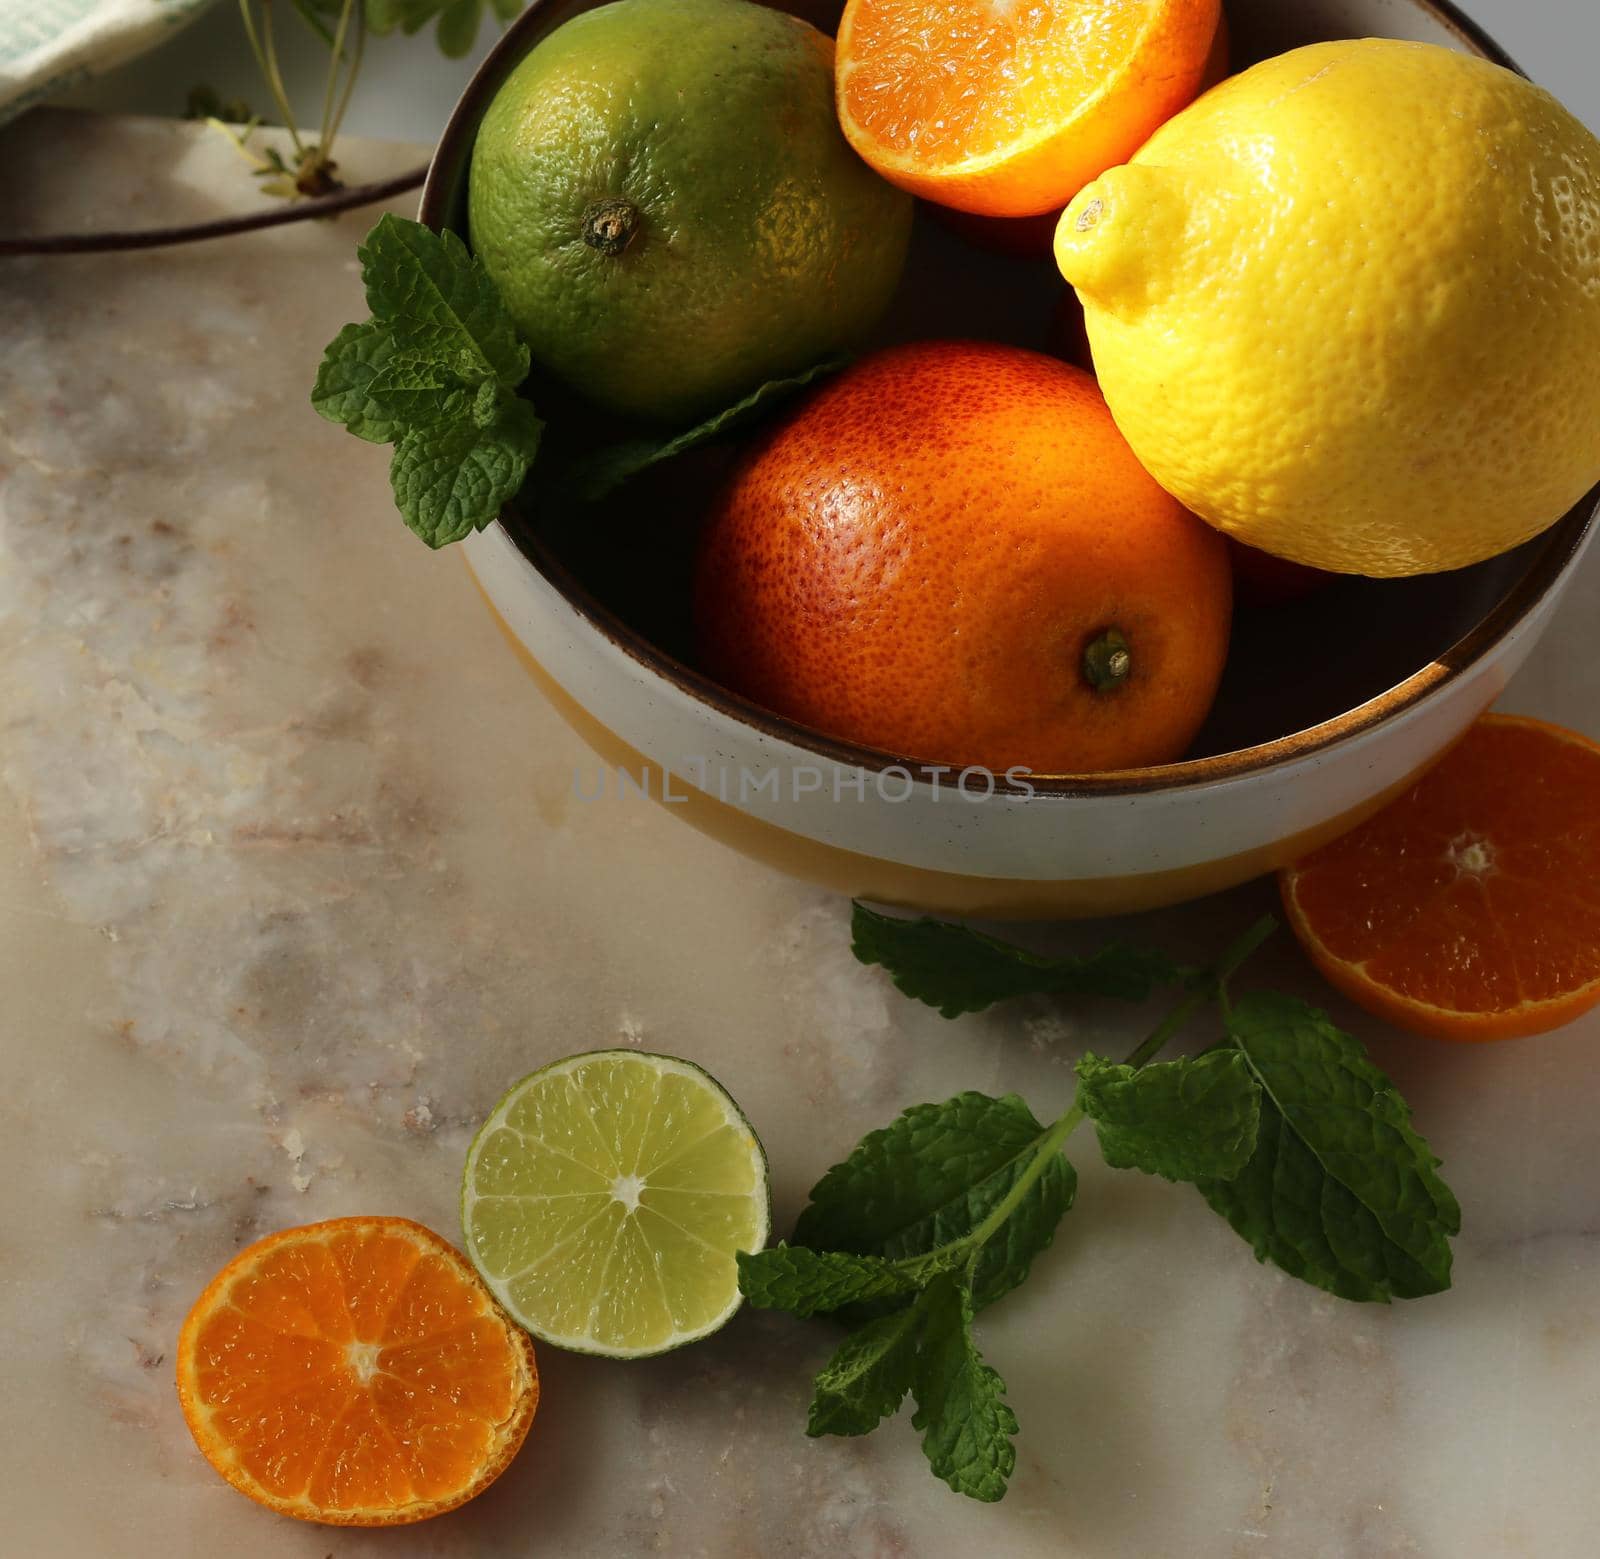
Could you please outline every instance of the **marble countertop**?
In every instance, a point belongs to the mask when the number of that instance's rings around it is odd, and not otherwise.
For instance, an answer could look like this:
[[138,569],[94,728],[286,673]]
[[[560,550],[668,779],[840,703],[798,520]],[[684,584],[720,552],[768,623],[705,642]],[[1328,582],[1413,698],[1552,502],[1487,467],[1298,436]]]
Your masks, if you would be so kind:
[[[824,1166],[903,1106],[970,1087],[1021,1092],[1042,1116],[1065,1106],[1078,1051],[1131,1044],[1146,1013],[1033,1004],[946,1024],[850,958],[846,903],[747,863],[639,798],[580,803],[572,780],[594,763],[525,679],[454,556],[427,554],[392,514],[383,449],[359,444],[311,414],[305,394],[321,344],[362,308],[353,253],[369,213],[212,244],[132,255],[0,262],[0,1209],[4,1551],[31,1559],[180,1556],[794,1556],[1127,1559],[1578,1559],[1595,1551],[1600,1400],[1599,1016],[1540,1042],[1455,1049],[1400,1038],[1329,996],[1281,936],[1253,974],[1328,1003],[1402,1085],[1466,1209],[1452,1293],[1390,1308],[1343,1305],[1261,1267],[1189,1189],[1106,1171],[1079,1145],[1080,1200],[1027,1286],[983,1318],[982,1337],[1022,1422],[1018,1471],[1004,1504],[980,1508],[932,1481],[905,1421],[854,1442],[802,1437],[809,1375],[831,1346],[827,1328],[749,1312],[705,1345],[626,1365],[540,1351],[546,1396],[526,1450],[496,1487],[464,1511],[406,1532],[353,1533],[289,1523],[252,1507],[211,1474],[188,1441],[170,1378],[175,1331],[201,1285],[240,1245],[273,1228],[356,1211],[408,1214],[452,1235],[458,1171],[472,1128],[512,1078],[571,1050],[634,1043],[703,1062],[743,1103],[769,1149],[780,1229]],[[1,136],[0,229],[187,220],[237,205],[244,168],[217,136],[164,122],[38,113]],[[1600,730],[1600,554],[1595,554],[1504,706]],[[1262,884],[1140,921],[1135,934],[1186,956],[1210,952],[1272,901]],[[416,163],[418,147],[352,143],[346,155],[373,178]],[[1104,927],[1033,928],[1038,945],[1088,946]]]

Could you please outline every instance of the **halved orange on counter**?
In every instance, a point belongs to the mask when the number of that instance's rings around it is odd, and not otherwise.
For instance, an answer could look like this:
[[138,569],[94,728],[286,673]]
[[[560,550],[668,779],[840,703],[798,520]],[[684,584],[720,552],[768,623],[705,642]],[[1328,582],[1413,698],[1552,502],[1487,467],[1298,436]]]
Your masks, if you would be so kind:
[[220,1271],[195,1303],[181,1331],[177,1357],[178,1393],[185,1418],[202,1454],[229,1483],[255,1501],[287,1516],[334,1525],[383,1526],[420,1521],[457,1507],[486,1488],[507,1466],[528,1433],[540,1391],[530,1338],[507,1318],[464,1256],[422,1225],[396,1217],[348,1217],[282,1231],[249,1246]]
[[1489,714],[1411,789],[1367,822],[1280,874],[1289,923],[1322,975],[1357,1004],[1403,1029],[1454,1041],[1525,1037],[1561,1026],[1600,1004],[1600,746],[1577,733],[1530,718]]
[[836,56],[837,102],[841,126],[856,152],[885,179],[927,199],[982,215],[1019,217],[1061,209],[1086,183],[1130,157],[1155,129],[1199,94],[1220,45],[1220,0],[849,0],[839,26]]

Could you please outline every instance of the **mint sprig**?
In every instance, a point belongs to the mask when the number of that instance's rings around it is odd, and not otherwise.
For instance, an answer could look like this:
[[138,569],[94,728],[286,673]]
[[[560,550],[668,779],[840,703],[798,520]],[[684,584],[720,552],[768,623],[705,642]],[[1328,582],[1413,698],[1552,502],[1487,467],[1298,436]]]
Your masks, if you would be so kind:
[[[1017,1096],[992,1097],[970,1091],[943,1102],[912,1107],[887,1127],[869,1134],[842,1163],[835,1165],[814,1188],[794,1230],[797,1245],[875,1257],[904,1265],[949,1251],[957,1262],[972,1262],[968,1285],[979,1310],[1025,1280],[1033,1260],[1047,1247],[1076,1194],[1076,1174],[1064,1157],[1041,1150],[1049,1133]],[[920,1281],[946,1268],[936,1258]]]
[[923,1432],[922,1445],[932,1470],[956,1491],[989,1503],[1002,1497],[1015,1464],[1016,1416],[1004,1400],[1005,1386],[998,1373],[983,1361],[975,1343],[970,1291],[957,1277],[943,1273],[931,1279],[912,1302],[859,1328],[848,1336],[816,1376],[806,1431],[809,1436],[866,1434],[897,1412],[909,1392],[917,1404],[912,1427]]
[[[1072,1202],[1077,1177],[1059,1149],[1081,1112],[1043,1128],[1016,1096],[994,1098],[969,1091],[939,1105],[916,1106],[883,1131],[872,1133],[818,1184],[796,1230],[797,1239],[850,1241],[854,1251],[785,1246],[737,1256],[741,1290],[753,1305],[806,1316],[829,1311],[870,1318],[849,1336],[816,1377],[807,1434],[863,1434],[896,1411],[908,1390],[918,1403],[914,1421],[933,1471],[955,1490],[984,1501],[999,1500],[1015,1463],[1016,1416],[1004,1402],[1004,1382],[979,1354],[971,1331],[976,1311],[1021,1283]],[[862,1309],[868,1300],[888,1305],[887,1314]]]
[[923,1432],[922,1448],[933,1472],[957,1492],[987,1503],[1002,1498],[1015,1465],[1014,1437],[1019,1427],[1015,1414],[1004,1400],[1005,1386],[998,1372],[984,1362],[974,1342],[971,1290],[950,1277],[940,1277],[925,1291],[920,1303],[923,1313],[922,1336],[912,1388],[917,1406],[911,1426]]
[[849,361],[847,356],[832,356],[794,375],[767,381],[736,402],[683,431],[642,435],[602,444],[557,463],[551,482],[556,499],[581,503],[595,503],[640,472],[740,430],[770,413],[773,409],[819,379],[840,371]]
[[[385,213],[358,250],[371,319],[344,327],[325,350],[310,400],[319,414],[365,440],[396,445],[390,472],[395,501],[407,525],[434,549],[456,542],[487,526],[523,488],[538,461],[534,484],[555,511],[594,503],[642,471],[742,429],[847,360],[837,355],[796,374],[769,381],[688,429],[615,435],[604,421],[570,419],[551,437],[530,403],[515,392],[530,374],[531,355],[488,275],[457,236]],[[394,9],[391,20],[409,30],[407,15],[423,22],[441,9],[436,0]],[[459,13],[459,8],[445,12],[440,27]]]
[[998,1002],[1026,995],[1045,994],[1104,997],[1132,1001],[1145,1000],[1156,989],[1181,982],[1189,971],[1157,952],[1113,942],[1086,957],[1048,957],[952,923],[931,919],[904,919],[883,915],[856,903],[852,919],[853,952],[861,963],[883,965],[901,992],[938,1010],[947,1018],[982,1010]]
[[528,375],[530,356],[488,275],[457,235],[385,213],[357,249],[367,301],[375,320],[384,323],[397,349],[437,363],[458,382],[471,387],[492,378],[511,390]]
[[310,399],[317,412],[366,440],[396,444],[390,472],[395,501],[407,525],[434,549],[459,540],[489,524],[520,488],[538,452],[542,424],[530,404],[514,393],[529,372],[530,357],[492,283],[459,238],[385,213],[358,251],[372,319],[343,328],[325,353]]
[[[869,1433],[898,1411],[913,1382],[926,1312],[921,1299],[852,1331],[815,1377],[806,1430],[808,1437],[831,1435],[851,1436]],[[741,1256],[741,1287],[745,1280],[745,1263],[751,1259]],[[753,1304],[764,1303],[746,1290]]]
[[[1075,1198],[1076,1176],[1061,1150],[1075,1128],[1092,1120],[1107,1164],[1194,1183],[1266,1261],[1349,1300],[1412,1297],[1447,1288],[1459,1210],[1392,1084],[1324,1014],[1291,997],[1255,992],[1231,1006],[1226,982],[1275,927],[1269,916],[1241,936],[1210,969],[1186,975],[1164,960],[1109,954],[1097,968],[1139,970],[1120,990],[1165,973],[1183,979],[1185,992],[1154,1031],[1119,1064],[1089,1053],[1080,1060],[1075,1101],[1057,1120],[1042,1126],[1019,1097],[962,1093],[942,1103],[917,1105],[866,1138],[815,1185],[789,1244],[738,1257],[741,1290],[752,1304],[802,1316],[832,1312],[855,1326],[816,1376],[807,1434],[867,1434],[911,1397],[931,1470],[958,1492],[986,1502],[1001,1499],[1015,1465],[1017,1423],[999,1373],[978,1353],[974,1317],[1025,1279]],[[856,906],[857,957],[886,965],[903,990],[933,1004],[968,1011],[1052,977],[1073,990],[1084,962],[1047,960],[938,921],[896,922]],[[1224,1040],[1197,1056],[1156,1063],[1153,1058],[1198,1014],[1209,1008],[1223,1021]]]
[[736,1258],[743,1276],[742,1291],[757,1307],[781,1309],[802,1317],[886,1298],[913,1294],[942,1268],[938,1260],[916,1264],[836,1250],[821,1250],[782,1244],[755,1255],[740,1253]]
[[1142,1068],[1111,1063],[1089,1052],[1078,1062],[1079,1102],[1095,1126],[1102,1154],[1110,1167],[1137,1169],[1175,1181],[1229,1180],[1248,1163],[1256,1147],[1262,1091],[1242,1052],[1216,1049],[1201,1056],[1148,1064]]
[[326,419],[344,425],[347,431],[370,442],[385,443],[395,441],[402,431],[397,421],[383,410],[380,402],[368,394],[373,378],[394,351],[394,342],[387,328],[374,318],[365,322],[346,324],[325,351],[311,396],[313,407]]
[[1225,1013],[1229,1047],[1247,1064],[1261,1091],[1260,1126],[1255,1149],[1242,1169],[1228,1178],[1201,1178],[1198,1189],[1263,1259],[1344,1299],[1384,1303],[1441,1292],[1450,1286],[1452,1256],[1449,1238],[1460,1231],[1460,1205],[1437,1173],[1438,1160],[1412,1125],[1409,1109],[1387,1077],[1368,1060],[1357,1041],[1336,1027],[1325,1013],[1287,996],[1256,991]]

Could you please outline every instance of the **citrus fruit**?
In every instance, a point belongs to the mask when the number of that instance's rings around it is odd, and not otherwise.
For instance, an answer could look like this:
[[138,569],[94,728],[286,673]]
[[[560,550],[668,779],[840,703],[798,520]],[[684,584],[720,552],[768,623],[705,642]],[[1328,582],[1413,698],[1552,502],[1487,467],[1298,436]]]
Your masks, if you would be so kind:
[[250,1245],[223,1268],[195,1302],[180,1332],[176,1378],[183,1415],[205,1459],[236,1489],[283,1515],[334,1525],[381,1526],[419,1521],[455,1508],[485,1489],[507,1466],[527,1434],[539,1398],[538,1378],[529,1338],[507,1320],[461,1253],[422,1225],[398,1217],[346,1217],[282,1231]]
[[1229,572],[1224,542],[1159,488],[1131,456],[1088,373],[1041,354],[983,342],[926,342],[875,353],[830,381],[753,447],[710,517],[697,564],[695,616],[702,663],[716,678],[758,703],[828,734],[938,763],[1059,773],[1164,763],[1184,752],[1210,708],[1226,654],[1230,611]]
[[605,408],[655,419],[688,421],[730,403],[768,379],[799,370],[856,341],[886,307],[904,265],[912,203],[861,164],[840,134],[832,104],[833,42],[803,21],[743,0],[617,0],[564,23],[535,47],[500,87],[479,129],[469,175],[469,226],[473,246],[540,364]]
[[931,200],[988,216],[1026,216],[1061,208],[1087,181],[1131,155],[1157,126],[1196,96],[1210,62],[1221,14],[1217,0],[1047,0],[1032,5],[998,5],[989,0],[848,0],[838,31],[837,88],[839,120],[851,144],[885,179]]
[[1600,1002],[1600,746],[1575,733],[1534,719],[1489,714],[1406,794],[1361,826],[1280,874],[1284,902],[1295,933],[1328,981],[1370,1012],[1412,1032],[1454,1040],[1504,1039],[1543,1032],[1568,1022]]
[[523,1078],[498,1103],[470,1147],[463,1179],[462,1213],[467,1251],[500,1302],[529,1332],[560,1347],[622,1359],[659,1353],[702,1338],[724,1325],[741,1303],[734,1253],[762,1249],[771,1226],[766,1161],[759,1141],[731,1097],[703,1070],[687,1061],[628,1049],[577,1054]]
[[[983,216],[931,201],[924,208],[944,225],[981,248],[1019,258],[1047,258],[1053,254],[1054,239],[1061,212],[1055,205],[1040,213],[1023,217]],[[1201,93],[1226,78],[1230,71],[1231,37],[1225,14],[1220,18],[1198,89]]]
[[1055,242],[1059,267],[1083,298],[1099,381],[1121,429],[1154,477],[1201,516],[1246,543],[1300,564],[1385,577],[1455,568],[1501,553],[1556,521],[1600,476],[1600,142],[1548,94],[1486,60],[1430,45],[1369,38],[1315,45],[1269,60],[1227,80],[1159,129],[1131,160],[1081,191],[1064,214]]
[[1227,78],[1232,73],[1232,39],[1231,28],[1225,12],[1219,9],[1218,20],[1201,74],[1201,78],[1197,94],[1207,91]]

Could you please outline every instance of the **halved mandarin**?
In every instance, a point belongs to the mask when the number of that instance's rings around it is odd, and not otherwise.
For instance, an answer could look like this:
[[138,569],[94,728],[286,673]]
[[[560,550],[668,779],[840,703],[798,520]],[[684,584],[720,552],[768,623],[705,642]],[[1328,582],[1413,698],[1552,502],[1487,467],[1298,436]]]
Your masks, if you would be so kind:
[[886,180],[928,199],[981,215],[1020,217],[1061,209],[1087,183],[1129,158],[1156,128],[1195,98],[1226,53],[1219,0],[849,0],[839,26],[836,56],[837,107],[845,135],[860,156]]
[[1280,874],[1282,893],[1290,924],[1320,972],[1355,1003],[1402,1028],[1427,1036],[1456,1040],[1491,1040],[1533,1035],[1564,1025],[1600,1003],[1600,746],[1575,732],[1522,716],[1487,715],[1411,789],[1362,825]]
[[334,1525],[383,1526],[419,1521],[458,1507],[488,1486],[507,1466],[527,1434],[540,1394],[531,1340],[506,1317],[464,1257],[431,1230],[398,1217],[347,1217],[278,1232],[246,1248],[221,1270],[197,1300],[181,1330],[177,1355],[177,1389],[185,1418],[203,1456],[237,1490],[282,1515]]

